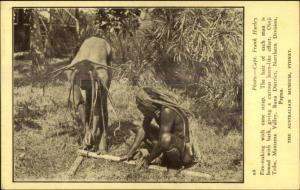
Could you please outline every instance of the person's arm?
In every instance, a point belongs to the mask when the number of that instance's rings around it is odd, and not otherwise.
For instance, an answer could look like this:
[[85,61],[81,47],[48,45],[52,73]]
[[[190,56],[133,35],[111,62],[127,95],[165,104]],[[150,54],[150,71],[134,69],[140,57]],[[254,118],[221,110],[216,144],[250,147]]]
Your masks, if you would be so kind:
[[169,140],[164,137],[168,137],[171,138],[171,131],[172,127],[175,117],[173,111],[168,108],[163,108],[162,113],[161,111],[160,129],[159,140],[157,144],[156,144],[151,152],[149,157],[146,160],[146,166],[148,165],[157,157],[166,149],[168,148],[170,139]]
[[153,118],[149,117],[145,117],[143,121],[142,128],[139,129],[137,133],[134,141],[130,149],[127,154],[128,155],[123,156],[120,160],[120,161],[129,160],[130,160],[135,152],[141,144],[144,139],[146,134],[145,133],[144,127],[145,129],[145,127],[149,127],[150,124]]

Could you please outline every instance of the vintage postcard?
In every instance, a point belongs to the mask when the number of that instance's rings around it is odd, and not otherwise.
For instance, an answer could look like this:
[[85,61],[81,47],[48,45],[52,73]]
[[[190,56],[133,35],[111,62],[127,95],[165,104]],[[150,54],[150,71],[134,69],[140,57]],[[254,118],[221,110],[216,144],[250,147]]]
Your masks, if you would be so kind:
[[278,1],[274,2],[244,1],[84,1],[28,1],[1,2],[1,188],[6,189],[300,189],[299,137],[299,1]]

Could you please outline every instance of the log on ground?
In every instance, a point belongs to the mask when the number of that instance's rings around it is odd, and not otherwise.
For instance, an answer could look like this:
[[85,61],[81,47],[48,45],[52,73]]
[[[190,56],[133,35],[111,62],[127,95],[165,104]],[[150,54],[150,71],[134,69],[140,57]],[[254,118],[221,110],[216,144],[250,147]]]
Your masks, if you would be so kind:
[[[111,160],[111,161],[120,162],[120,157],[116,156],[109,155],[105,154],[101,154],[99,155],[94,152],[91,152],[83,150],[78,150],[78,154],[81,156],[89,157],[93,158]],[[186,169],[182,170],[179,170],[180,174],[188,176],[196,177],[207,178],[207,179],[211,178],[211,175],[205,173],[193,171]],[[176,172],[177,170],[172,169],[168,169],[165,167],[155,165],[151,165],[150,164],[149,169],[161,171],[169,171]],[[124,161],[124,163],[132,165],[136,165],[137,164],[136,161],[130,160],[132,161]]]
[[68,169],[67,175],[71,176],[75,175],[76,172],[78,168],[84,159],[84,156],[78,155],[74,162],[69,170]]

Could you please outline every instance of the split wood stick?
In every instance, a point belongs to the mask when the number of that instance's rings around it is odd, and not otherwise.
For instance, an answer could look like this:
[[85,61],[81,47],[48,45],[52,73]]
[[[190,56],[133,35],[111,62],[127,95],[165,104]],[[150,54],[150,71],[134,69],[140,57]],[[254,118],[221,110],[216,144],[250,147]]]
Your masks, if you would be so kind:
[[[113,161],[120,162],[120,157],[116,156],[109,155],[105,154],[101,154],[99,155],[93,152],[91,152],[83,150],[78,150],[78,154],[81,156],[90,157],[99,159],[104,159]],[[198,177],[205,178],[210,178],[212,177],[208,174],[194,171],[186,170],[187,169],[179,171],[181,175],[182,174],[188,176]],[[165,168],[167,167],[163,167],[155,165],[150,165],[149,168],[150,169],[161,171],[167,171],[178,172],[178,170],[170,169]],[[124,163],[132,165],[136,165],[137,164],[136,161],[130,160],[132,161],[124,161]]]
[[70,176],[76,175],[75,174],[78,168],[82,162],[84,158],[84,156],[78,155],[74,162],[73,163],[71,167],[68,171],[67,174]]

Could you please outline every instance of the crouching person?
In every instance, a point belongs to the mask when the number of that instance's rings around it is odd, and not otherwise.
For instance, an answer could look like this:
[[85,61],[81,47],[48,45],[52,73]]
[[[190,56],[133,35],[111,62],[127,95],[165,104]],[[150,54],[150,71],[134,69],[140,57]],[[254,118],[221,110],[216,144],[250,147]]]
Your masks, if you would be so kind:
[[[142,142],[144,142],[151,145],[150,155],[145,158],[142,167],[148,167],[155,158],[162,158],[162,163],[168,167],[173,168],[180,168],[183,166],[187,166],[193,162],[193,152],[190,143],[188,121],[184,109],[179,106],[171,97],[151,88],[143,88],[136,94],[136,101],[137,107],[144,116],[142,127],[138,129],[135,139],[127,155],[121,157],[121,161],[132,159],[134,154],[140,146]],[[150,123],[154,119],[157,125],[155,126]]]

